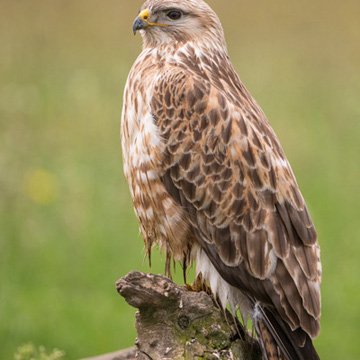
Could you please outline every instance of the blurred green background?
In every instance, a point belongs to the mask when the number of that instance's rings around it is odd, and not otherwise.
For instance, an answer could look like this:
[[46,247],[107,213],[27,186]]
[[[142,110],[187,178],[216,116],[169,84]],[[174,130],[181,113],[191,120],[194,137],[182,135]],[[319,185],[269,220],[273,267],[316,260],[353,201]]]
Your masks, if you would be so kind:
[[[119,130],[123,88],[130,68],[141,48],[141,39],[132,35],[132,24],[142,1],[114,0],[0,0],[0,359],[11,359],[18,345],[28,341],[65,350],[69,360],[130,347],[135,340],[134,311],[115,292],[114,282],[132,269],[148,271],[147,263],[143,264],[144,250],[122,169]],[[360,0],[309,0],[298,2],[285,0],[229,1],[211,0],[211,4],[222,20],[232,61],[243,80],[264,110],[278,135],[293,168],[316,225],[322,249],[323,274],[322,332],[315,344],[323,359],[360,359],[360,311],[360,206],[359,178],[360,174]],[[164,263],[157,251],[153,256],[155,272],[162,272]]]

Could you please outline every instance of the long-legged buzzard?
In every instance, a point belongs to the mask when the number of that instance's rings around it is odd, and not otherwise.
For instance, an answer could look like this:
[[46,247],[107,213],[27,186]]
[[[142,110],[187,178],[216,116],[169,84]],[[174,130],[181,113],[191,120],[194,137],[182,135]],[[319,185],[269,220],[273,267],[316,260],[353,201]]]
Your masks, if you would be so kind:
[[263,112],[244,86],[229,60],[221,24],[213,10],[203,0],[149,0],[143,6],[133,25],[134,32],[140,30],[143,40],[143,50],[130,72],[125,90],[121,125],[124,171],[128,181],[140,227],[148,253],[156,242],[166,251],[166,269],[169,273],[171,259],[182,262],[185,268],[195,259],[197,272],[202,274],[223,305],[239,306],[242,315],[250,314],[262,347],[264,359],[319,359],[311,341],[320,332],[320,294],[321,268],[316,231],[290,166],[276,136]]

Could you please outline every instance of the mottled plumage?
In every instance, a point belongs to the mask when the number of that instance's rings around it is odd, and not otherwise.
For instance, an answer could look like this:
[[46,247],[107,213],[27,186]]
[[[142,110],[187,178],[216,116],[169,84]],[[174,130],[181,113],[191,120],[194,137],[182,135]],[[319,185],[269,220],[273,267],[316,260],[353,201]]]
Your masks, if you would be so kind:
[[[290,166],[276,136],[263,112],[242,83],[228,57],[222,27],[215,13],[202,0],[148,0],[134,24],[134,31],[141,30],[144,42],[143,50],[130,72],[125,90],[121,129],[124,169],[129,185],[142,234],[149,254],[153,244],[158,243],[165,250],[167,259],[166,270],[170,271],[170,258],[183,262],[185,267],[196,259],[197,273],[201,272],[223,304],[229,301],[232,307],[238,306],[245,317],[247,313],[251,315],[266,359],[317,359],[311,340],[320,332],[320,292],[321,272],[320,257],[316,231]],[[180,19],[171,18],[180,14]],[[276,343],[275,350],[269,350]]]

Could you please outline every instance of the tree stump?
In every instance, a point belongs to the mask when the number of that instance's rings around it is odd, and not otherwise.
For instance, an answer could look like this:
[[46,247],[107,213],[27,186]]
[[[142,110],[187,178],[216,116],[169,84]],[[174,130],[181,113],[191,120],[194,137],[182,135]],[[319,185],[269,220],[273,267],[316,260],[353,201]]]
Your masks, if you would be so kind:
[[[137,271],[133,271],[117,281],[116,286],[118,292],[126,300],[128,304],[138,309],[135,326],[137,331],[136,350],[136,360],[155,360],[166,359],[170,360],[187,359],[222,359],[261,360],[261,353],[257,342],[229,312],[224,312],[216,303],[213,298],[205,292],[188,291],[185,287],[177,285],[163,275],[148,274]],[[117,360],[126,359],[117,357]]]

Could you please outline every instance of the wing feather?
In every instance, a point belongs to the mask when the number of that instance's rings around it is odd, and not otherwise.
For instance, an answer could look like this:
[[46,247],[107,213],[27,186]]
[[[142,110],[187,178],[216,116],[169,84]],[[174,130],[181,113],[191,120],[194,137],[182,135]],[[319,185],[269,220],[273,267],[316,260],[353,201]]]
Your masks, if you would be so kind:
[[[246,293],[276,308],[293,330],[301,326],[312,338],[319,333],[320,301],[317,237],[315,229],[290,167],[274,133],[261,110],[242,86],[237,90],[247,97],[233,103],[234,89],[231,94],[212,85],[209,79],[174,68],[165,73],[155,88],[151,107],[165,144],[164,173],[162,180],[169,193],[187,212],[195,234],[222,276],[231,284],[239,287]],[[165,83],[172,83],[173,87],[170,92]]]

